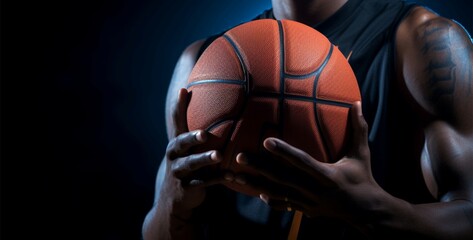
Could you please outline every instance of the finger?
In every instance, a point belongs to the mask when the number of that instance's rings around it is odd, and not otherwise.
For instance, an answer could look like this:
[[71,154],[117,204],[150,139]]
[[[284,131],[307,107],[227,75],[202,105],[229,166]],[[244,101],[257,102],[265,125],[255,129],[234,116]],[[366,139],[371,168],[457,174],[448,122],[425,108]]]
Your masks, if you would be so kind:
[[192,132],[186,132],[172,139],[169,143],[167,147],[166,152],[168,159],[173,160],[179,157],[183,157],[183,155],[187,155],[190,148],[195,146],[206,142],[207,138],[206,132],[201,130],[197,130]]
[[356,101],[353,105],[350,111],[350,115],[353,131],[352,140],[352,144],[350,149],[348,153],[349,156],[353,156],[362,159],[366,159],[369,157],[368,134],[368,125],[365,120],[362,113],[362,106],[360,101]]
[[254,176],[241,174],[237,174],[239,175],[234,176],[234,182],[245,186],[245,188],[250,190],[253,192],[257,192],[264,193],[273,197],[277,197],[281,198],[289,192],[294,191],[286,186],[282,186],[273,182],[268,180],[261,177]]
[[201,179],[195,178],[191,180],[186,184],[182,187],[187,190],[187,189],[196,188],[204,188],[215,185],[222,184],[229,181],[224,177],[225,176],[219,175],[215,177],[205,178],[207,179]]
[[270,152],[286,160],[295,167],[306,173],[323,181],[329,179],[333,172],[329,165],[319,161],[313,158],[308,154],[300,149],[296,148],[285,142],[279,139],[275,138],[267,138],[263,143],[264,147]]
[[249,175],[244,175],[240,174],[235,176],[235,182],[241,185],[244,185],[246,189],[249,189],[253,192],[258,192],[263,194],[267,196],[271,199],[278,201],[288,201],[288,197],[293,202],[301,206],[305,206],[306,207],[312,205],[314,203],[319,201],[319,194],[314,192],[300,191],[296,189],[282,185],[276,183],[263,178]]
[[183,133],[188,131],[187,120],[187,113],[188,97],[188,93],[186,89],[182,88],[179,90],[177,102],[172,115],[173,121],[175,128],[175,133],[174,137],[175,137]]
[[279,199],[271,197],[266,194],[263,193],[259,195],[260,199],[273,209],[284,211],[293,211],[298,210],[302,212],[306,212],[308,208],[306,203],[304,203],[294,200],[287,199],[287,198],[283,199]]
[[259,158],[257,161],[255,158],[244,153],[239,153],[236,158],[237,164],[243,165],[247,168],[250,168],[257,172],[272,182],[279,185],[286,187],[292,188],[307,195],[311,195],[315,192],[317,192],[315,189],[317,185],[310,177],[305,174],[301,174],[295,171],[291,171],[291,169],[287,166],[283,166],[277,163],[277,161],[272,161],[270,162],[263,158]]
[[221,155],[216,151],[210,151],[205,153],[195,154],[181,158],[179,158],[172,162],[171,169],[172,172],[175,177],[181,179],[186,177],[205,166],[217,164],[221,161]]

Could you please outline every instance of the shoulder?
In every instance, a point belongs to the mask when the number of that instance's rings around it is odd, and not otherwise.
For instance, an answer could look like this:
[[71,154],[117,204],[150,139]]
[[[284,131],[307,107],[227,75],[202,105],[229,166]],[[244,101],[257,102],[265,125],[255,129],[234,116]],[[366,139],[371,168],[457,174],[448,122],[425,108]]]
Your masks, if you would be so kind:
[[397,79],[401,79],[407,91],[419,105],[431,115],[436,117],[449,118],[457,113],[453,106],[454,102],[471,100],[471,92],[473,48],[471,39],[465,29],[458,23],[450,19],[441,16],[423,7],[415,7],[400,24],[396,34]]
[[207,37],[208,38],[198,40],[192,43],[185,48],[181,55],[179,59],[178,64],[176,67],[183,67],[180,65],[184,65],[186,67],[190,66],[194,67],[195,63],[202,53],[212,42],[223,34],[224,33],[220,33]]
[[170,91],[177,94],[178,90],[186,85],[187,79],[191,72],[197,60],[200,50],[205,42],[205,38],[194,42],[187,46],[182,52],[175,66],[174,70],[170,84]]
[[180,59],[179,57],[178,63],[181,62],[181,63],[184,62],[192,65],[196,62],[200,51],[206,41],[206,39],[200,39],[202,40],[198,40],[190,44],[185,48],[181,54]]
[[419,43],[424,42],[430,37],[437,35],[437,36],[450,37],[448,36],[455,37],[465,38],[467,34],[464,28],[458,23],[453,20],[443,17],[432,11],[426,8],[419,6],[415,6],[400,24],[397,32],[398,40],[403,41],[410,40],[414,40]]
[[193,68],[201,54],[216,37],[212,36],[207,38],[198,40],[188,45],[182,52],[174,68],[174,70],[170,84],[168,97],[174,95],[169,93],[173,93],[177,94],[180,88],[185,88],[186,86],[187,80]]

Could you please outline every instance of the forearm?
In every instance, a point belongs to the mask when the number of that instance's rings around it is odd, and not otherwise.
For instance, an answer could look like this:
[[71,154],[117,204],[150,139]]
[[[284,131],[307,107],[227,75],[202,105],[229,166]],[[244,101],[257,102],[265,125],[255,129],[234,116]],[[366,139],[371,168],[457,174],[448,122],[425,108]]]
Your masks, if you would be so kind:
[[166,158],[164,158],[161,163],[156,180],[156,188],[155,203],[152,208],[148,213],[143,223],[142,234],[144,240],[162,239],[166,240],[171,239],[194,239],[196,235],[194,231],[195,229],[191,221],[192,211],[176,213],[173,212],[173,201],[170,197],[174,194],[169,194],[171,192],[169,185],[165,184],[164,185],[167,165],[166,167]]
[[473,236],[473,202],[465,200],[456,200],[448,202],[441,202],[415,205],[386,194],[380,202],[381,204],[373,212],[374,219],[373,224],[376,235],[386,235],[379,237],[387,238],[400,239],[400,237],[415,237],[415,239],[467,239],[471,240]]
[[174,214],[172,211],[172,207],[168,204],[163,203],[161,204],[156,204],[150,211],[147,215],[144,222],[142,231],[144,240],[150,240],[157,239],[161,240],[180,239],[196,239],[198,235],[197,229],[195,225],[191,220],[191,212],[187,213]]

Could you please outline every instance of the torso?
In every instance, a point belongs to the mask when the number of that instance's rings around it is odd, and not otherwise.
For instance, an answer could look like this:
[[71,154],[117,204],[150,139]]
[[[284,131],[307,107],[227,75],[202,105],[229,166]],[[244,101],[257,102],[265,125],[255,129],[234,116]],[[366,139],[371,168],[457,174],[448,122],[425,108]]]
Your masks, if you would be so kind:
[[[362,95],[364,115],[370,128],[369,137],[373,174],[377,182],[390,194],[414,203],[421,202],[429,202],[434,200],[429,193],[423,179],[420,164],[420,156],[424,141],[421,124],[414,117],[415,109],[408,107],[410,99],[406,99],[400,84],[396,81],[394,43],[396,29],[401,21],[413,7],[403,2],[384,0],[351,0],[327,20],[313,27],[327,36],[332,43],[338,47],[349,60],[357,78]],[[265,239],[286,239],[292,215],[291,213],[272,211],[261,200],[228,191],[222,187],[215,187],[209,194],[208,200],[200,210],[207,218],[209,239],[219,239],[223,236],[227,239],[240,239],[244,237],[261,237]],[[335,220],[303,218],[299,239],[353,239],[358,233]],[[268,10],[254,19],[273,18],[272,11]],[[237,224],[241,230],[236,232],[232,229]]]

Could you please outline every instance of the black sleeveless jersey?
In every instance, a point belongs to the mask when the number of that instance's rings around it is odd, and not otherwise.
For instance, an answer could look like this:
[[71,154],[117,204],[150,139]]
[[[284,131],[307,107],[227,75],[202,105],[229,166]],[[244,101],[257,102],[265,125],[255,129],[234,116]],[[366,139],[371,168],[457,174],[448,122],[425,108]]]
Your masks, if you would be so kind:
[[[395,72],[395,57],[394,50],[395,32],[400,22],[414,5],[403,1],[393,0],[350,0],[327,20],[313,27],[322,33],[349,58],[349,62],[356,75],[361,92],[364,116],[369,126],[369,140],[373,175],[378,183],[389,193],[412,203],[429,202],[433,201],[423,181],[420,165],[420,147],[423,143],[423,135],[412,136],[412,132],[419,132],[419,126],[410,119],[413,115],[406,105],[394,82]],[[293,213],[272,210],[259,199],[236,193],[219,186],[210,188],[206,202],[196,211],[204,221],[200,222],[205,239],[287,239]],[[298,239],[362,239],[363,237],[345,223],[333,219],[321,218],[309,218],[303,217]],[[254,19],[275,18],[270,8]],[[209,38],[201,49],[203,51],[220,34]]]

